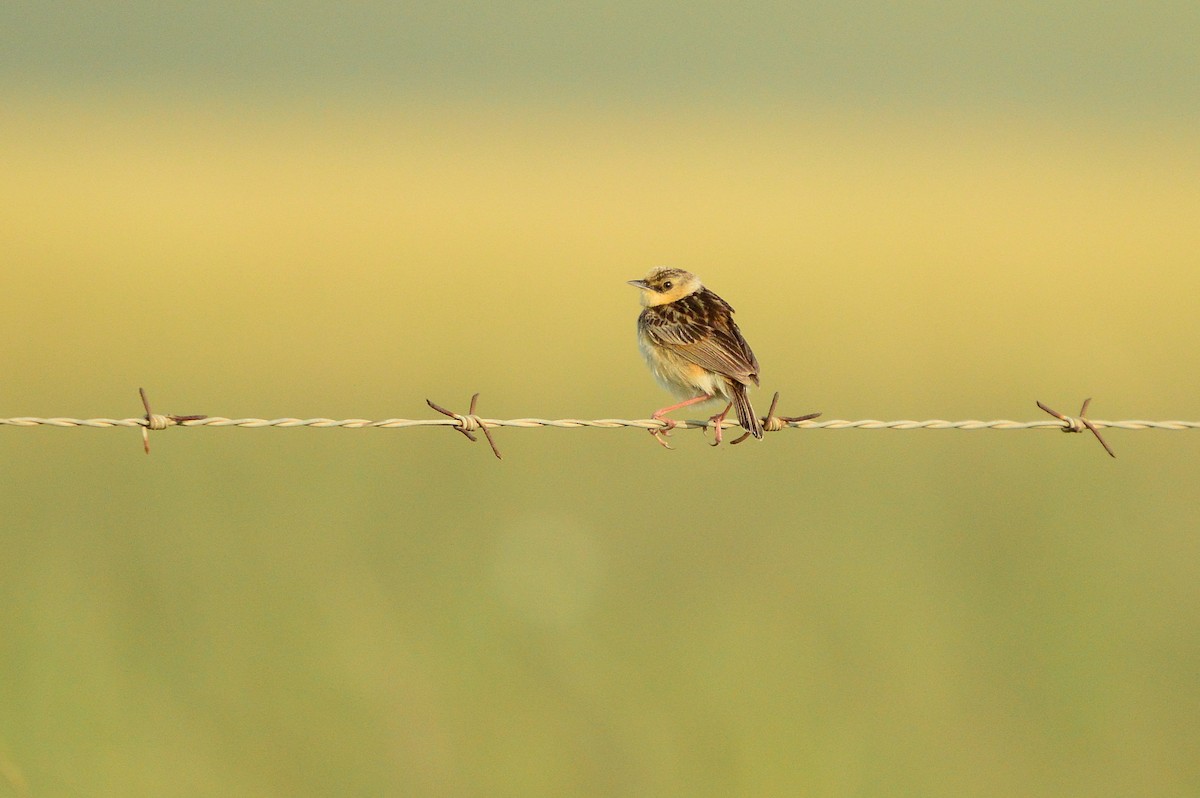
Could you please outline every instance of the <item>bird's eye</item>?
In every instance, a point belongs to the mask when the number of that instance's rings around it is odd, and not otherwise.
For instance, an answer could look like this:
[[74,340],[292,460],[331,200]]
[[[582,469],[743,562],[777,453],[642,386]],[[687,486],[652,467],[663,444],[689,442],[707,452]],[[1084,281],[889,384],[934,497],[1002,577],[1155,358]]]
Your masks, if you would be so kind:
[[668,290],[672,288],[672,281],[668,280],[663,283],[663,288]]

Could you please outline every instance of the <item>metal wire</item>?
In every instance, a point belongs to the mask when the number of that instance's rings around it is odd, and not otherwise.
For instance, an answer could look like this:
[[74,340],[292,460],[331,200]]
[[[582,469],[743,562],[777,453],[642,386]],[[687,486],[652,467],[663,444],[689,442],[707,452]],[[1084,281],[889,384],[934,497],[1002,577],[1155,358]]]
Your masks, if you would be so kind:
[[[276,428],[404,429],[418,427],[451,427],[474,442],[474,432],[482,430],[496,457],[502,457],[489,430],[495,428],[530,428],[545,427],[566,429],[589,428],[609,429],[629,427],[647,430],[659,437],[673,428],[706,429],[738,427],[734,421],[694,420],[669,421],[654,418],[634,419],[552,419],[530,418],[504,419],[483,418],[475,413],[479,394],[472,396],[468,414],[460,414],[427,400],[430,407],[446,417],[421,419],[390,418],[381,420],[314,418],[232,418],[196,415],[168,415],[153,413],[144,389],[138,389],[146,412],[142,418],[112,418],[22,417],[0,418],[0,426],[28,427],[45,426],[64,428],[141,428],[145,451],[149,452],[149,431],[175,426],[189,427]],[[1091,432],[1111,456],[1117,456],[1100,433],[1101,429],[1143,430],[1153,429],[1174,431],[1200,428],[1200,421],[1168,420],[1164,421],[1138,420],[1107,421],[1086,418],[1090,399],[1085,400],[1078,416],[1073,417],[1058,412],[1038,401],[1037,406],[1054,418],[1029,421],[1000,420],[840,420],[814,420],[818,414],[796,417],[776,416],[779,396],[776,392],[764,422],[766,431],[777,431],[785,428],[839,430],[852,429],[935,430],[1008,430],[1053,429],[1071,433]]]
[[[394,418],[381,420],[313,418],[229,418],[214,416],[167,425],[184,427],[289,428],[307,427],[356,429],[365,428],[396,429],[445,426],[460,428],[460,422],[453,419],[410,419]],[[785,422],[783,426],[796,429],[814,429],[916,430],[921,429],[1002,430],[1053,429],[1064,430],[1064,422],[1056,420],[1015,421],[1002,419],[994,420],[848,420],[831,419],[820,421]],[[627,427],[654,430],[666,428],[663,421],[654,419],[547,419],[533,418],[499,419],[477,417],[478,427],[501,428],[597,428],[606,429]],[[92,418],[88,419],[66,418],[14,417],[0,419],[0,426],[32,427],[36,426],[108,428],[112,427],[153,428],[145,418]],[[1102,429],[1143,430],[1149,429],[1168,430],[1200,429],[1200,421],[1164,420],[1128,420],[1110,421],[1089,419],[1095,427]],[[680,420],[676,429],[712,429],[715,425],[705,420]],[[733,420],[721,424],[726,429],[739,426]]]

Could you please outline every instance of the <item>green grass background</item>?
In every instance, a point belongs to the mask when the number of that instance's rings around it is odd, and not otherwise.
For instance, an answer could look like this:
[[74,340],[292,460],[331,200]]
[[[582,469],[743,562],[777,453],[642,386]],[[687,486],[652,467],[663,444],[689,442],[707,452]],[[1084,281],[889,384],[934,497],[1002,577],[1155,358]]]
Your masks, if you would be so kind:
[[[661,263],[690,268],[732,303],[764,367],[759,407],[778,389],[785,415],[822,410],[828,418],[1039,418],[1034,399],[1071,413],[1090,395],[1095,418],[1199,418],[1200,163],[1195,6],[865,6],[851,10],[619,4],[600,10],[537,4],[397,10],[385,5],[216,5],[199,9],[20,5],[2,12],[0,416],[138,416],[141,385],[159,412],[231,416],[430,417],[424,398],[463,410],[475,390],[486,417],[642,417],[668,401],[641,363],[634,341],[637,293],[622,283]],[[1200,793],[1200,523],[1196,433],[1108,432],[1117,461],[1086,437],[1033,432],[793,431],[718,450],[688,431],[665,453],[642,431],[497,430],[504,462],[449,430],[174,430],[154,434],[148,458],[135,431],[0,428],[0,795],[443,795],[1186,796]]]

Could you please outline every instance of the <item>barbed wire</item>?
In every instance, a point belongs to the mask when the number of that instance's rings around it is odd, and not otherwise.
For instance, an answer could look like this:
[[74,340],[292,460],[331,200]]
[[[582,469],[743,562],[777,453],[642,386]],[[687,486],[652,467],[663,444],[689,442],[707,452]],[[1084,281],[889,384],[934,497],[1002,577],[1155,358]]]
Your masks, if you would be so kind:
[[[310,427],[328,429],[402,429],[420,427],[451,427],[474,442],[476,431],[483,431],[496,458],[502,458],[490,431],[494,428],[639,428],[661,437],[672,429],[708,429],[740,427],[735,421],[640,419],[553,419],[531,418],[502,419],[482,418],[475,412],[479,393],[472,396],[468,413],[460,414],[427,400],[427,404],[446,418],[409,419],[395,418],[376,420],[356,418],[342,419],[320,418],[229,418],[217,416],[157,414],[152,411],[144,389],[138,389],[146,412],[141,418],[108,418],[24,417],[0,418],[0,426],[28,427],[47,426],[62,428],[141,428],[145,453],[149,453],[149,432],[174,426],[254,429]],[[859,429],[870,430],[1008,430],[1057,429],[1064,432],[1091,432],[1111,457],[1116,454],[1100,433],[1101,429],[1143,430],[1150,429],[1175,431],[1200,428],[1200,421],[1168,420],[1164,421],[1138,420],[1109,421],[1086,418],[1090,399],[1085,400],[1079,414],[1073,417],[1053,410],[1039,401],[1037,405],[1054,418],[1029,421],[971,419],[955,421],[939,419],[919,420],[815,420],[821,413],[792,417],[776,416],[779,396],[776,392],[763,423],[764,431],[773,432],[784,429],[831,430]],[[747,438],[746,433],[731,443],[738,444]]]

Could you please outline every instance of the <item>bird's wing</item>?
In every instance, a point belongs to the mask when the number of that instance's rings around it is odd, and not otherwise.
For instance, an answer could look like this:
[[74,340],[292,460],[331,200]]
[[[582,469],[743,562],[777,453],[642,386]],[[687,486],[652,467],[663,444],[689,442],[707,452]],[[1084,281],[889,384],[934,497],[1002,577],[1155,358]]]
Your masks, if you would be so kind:
[[756,357],[735,322],[730,317],[729,321],[730,331],[733,338],[735,338],[744,356],[750,367],[750,375],[756,384],[758,384],[758,375],[760,367]]
[[670,304],[647,309],[642,315],[643,329],[650,341],[669,350],[705,369],[721,374],[744,384],[757,383],[758,362],[730,316],[732,310],[724,301],[709,292],[709,297],[693,296]]

